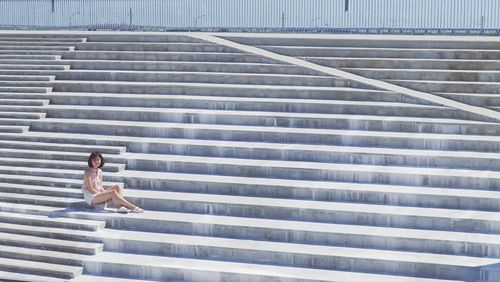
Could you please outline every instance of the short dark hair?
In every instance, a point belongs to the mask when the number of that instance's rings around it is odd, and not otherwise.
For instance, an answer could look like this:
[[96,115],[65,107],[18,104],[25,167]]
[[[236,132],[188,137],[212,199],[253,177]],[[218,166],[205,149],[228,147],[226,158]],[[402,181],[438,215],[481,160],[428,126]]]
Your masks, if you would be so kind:
[[100,152],[96,151],[95,151],[91,153],[88,159],[88,165],[89,167],[93,167],[92,164],[92,160],[98,157],[99,159],[100,157],[101,161],[99,168],[103,167],[105,163],[105,161],[103,157]]

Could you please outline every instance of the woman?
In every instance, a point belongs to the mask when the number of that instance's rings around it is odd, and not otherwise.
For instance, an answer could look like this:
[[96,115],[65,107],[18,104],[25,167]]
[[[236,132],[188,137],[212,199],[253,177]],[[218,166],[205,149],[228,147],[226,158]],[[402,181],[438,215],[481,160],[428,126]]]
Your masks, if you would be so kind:
[[104,165],[104,159],[99,152],[92,152],[88,159],[88,167],[84,173],[84,178],[82,188],[82,193],[83,191],[85,201],[91,206],[97,205],[111,201],[118,207],[120,207],[117,212],[126,213],[130,212],[135,213],[143,213],[144,210],[128,202],[123,196],[123,185],[115,185],[105,190],[102,184],[103,175],[101,169]]

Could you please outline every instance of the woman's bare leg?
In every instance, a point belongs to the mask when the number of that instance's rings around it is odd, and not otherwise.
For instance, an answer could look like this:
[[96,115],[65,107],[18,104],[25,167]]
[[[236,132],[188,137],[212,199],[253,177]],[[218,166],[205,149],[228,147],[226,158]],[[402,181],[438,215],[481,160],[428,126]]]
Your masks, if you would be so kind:
[[110,190],[112,191],[107,191],[98,193],[92,201],[91,204],[94,205],[100,204],[106,202],[110,200],[112,200],[116,206],[124,206],[129,209],[132,209],[136,207],[125,199],[115,190]]
[[123,185],[119,184],[118,184],[116,185],[115,185],[105,190],[106,191],[111,191],[116,190],[123,198],[124,193],[124,189]]

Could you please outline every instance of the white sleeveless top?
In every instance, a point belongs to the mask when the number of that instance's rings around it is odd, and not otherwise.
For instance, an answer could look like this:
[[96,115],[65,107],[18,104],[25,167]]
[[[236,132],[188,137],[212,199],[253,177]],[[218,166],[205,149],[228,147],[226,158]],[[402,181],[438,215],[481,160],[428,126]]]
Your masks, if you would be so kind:
[[102,182],[103,176],[101,168],[96,171],[92,168],[88,167],[84,172],[83,181],[81,190],[84,196],[85,201],[90,205],[95,196],[95,195],[88,190],[85,181],[85,174],[89,175],[89,179],[91,182],[93,187],[95,188],[102,187]]

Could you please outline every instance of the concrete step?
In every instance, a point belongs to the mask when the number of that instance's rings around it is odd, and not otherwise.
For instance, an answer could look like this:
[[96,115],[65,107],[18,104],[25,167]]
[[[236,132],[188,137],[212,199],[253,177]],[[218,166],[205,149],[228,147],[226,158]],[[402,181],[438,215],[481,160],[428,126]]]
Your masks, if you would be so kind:
[[69,70],[70,66],[68,65],[53,64],[51,65],[39,65],[33,64],[35,65],[25,64],[0,64],[0,69],[5,70],[59,70],[63,71],[65,70]]
[[[462,135],[394,132],[374,131],[360,131],[344,130],[312,131],[303,132],[297,129],[292,131],[285,129],[282,133],[282,137],[274,136],[270,139],[252,138],[244,142],[264,142],[282,145],[284,143],[289,146],[300,144],[309,144],[366,147],[419,149],[420,150],[444,150],[461,151],[496,152],[500,150],[500,140],[497,136],[479,135]],[[25,134],[0,133],[0,140],[9,141],[24,141],[60,144],[79,144],[88,145],[127,146],[131,152],[155,152],[164,153],[163,149],[157,149],[158,147],[167,146],[172,138],[179,139],[171,135],[169,139],[152,137],[116,136],[64,132],[64,134],[53,132],[35,132],[31,131]],[[241,138],[229,138],[230,136],[222,138],[220,134],[211,139],[206,137],[197,139],[213,141],[242,141]],[[184,136],[180,140],[190,142],[195,138]],[[265,136],[265,131],[258,134]],[[301,140],[300,136],[308,136]]]
[[8,203],[14,203],[36,205],[41,205],[53,207],[68,208],[84,209],[89,206],[84,202],[83,195],[79,195],[78,198],[70,198],[65,196],[61,197],[41,195],[32,195],[12,193],[0,192],[0,201]]
[[[381,217],[384,211],[379,211],[377,215],[372,212],[376,209],[383,210],[388,214],[397,210],[406,214],[410,213],[414,215],[420,210],[421,215],[429,217],[432,212],[443,215],[443,211],[471,211],[478,207],[477,202],[484,200],[486,205],[493,209],[483,212],[498,211],[498,207],[493,207],[487,203],[498,203],[498,192],[490,191],[472,191],[467,189],[446,191],[442,188],[423,188],[422,192],[415,191],[418,187],[403,187],[393,186],[394,191],[385,190],[379,185],[368,184],[360,185],[345,183],[334,183],[324,189],[319,188],[319,183],[309,189],[297,185],[293,188],[278,184],[273,185],[281,190],[288,188],[297,194],[317,191],[324,194],[340,195],[343,191],[344,195],[334,199],[330,198],[326,201],[318,200],[321,195],[317,196],[314,201],[306,199],[277,199],[284,196],[277,191],[273,194],[265,192],[270,187],[258,187],[261,191],[257,191],[252,194],[266,194],[273,198],[253,197],[247,195],[253,192],[246,191],[249,187],[248,183],[233,194],[243,194],[243,196],[208,194],[198,191],[197,193],[189,192],[150,191],[131,189],[125,189],[126,198],[140,206],[145,207],[149,210],[204,214],[208,213],[216,215],[249,217],[333,223],[332,222],[351,224],[355,221],[350,214],[356,209],[366,208],[361,214],[368,213],[375,217]],[[380,199],[384,197],[394,199],[394,201],[367,200],[362,198],[371,194]],[[438,199],[444,202],[453,199],[464,202],[448,205],[444,203],[440,206]],[[370,219],[371,224],[376,224],[384,220]],[[374,188],[376,191],[360,191],[361,188]],[[395,220],[399,217],[393,214],[388,216]],[[363,220],[358,219],[358,224],[366,224]],[[402,198],[403,193],[407,197],[408,201]],[[354,196],[352,197],[346,196],[347,192]],[[463,197],[457,194],[464,191]],[[494,197],[487,200],[488,194]],[[398,203],[406,206],[393,206]],[[420,206],[411,206],[418,202]],[[415,228],[411,224],[408,228]],[[180,187],[174,189],[180,191]],[[436,197],[432,201],[431,196]],[[471,206],[465,206],[470,202]],[[219,192],[224,192],[221,188]],[[463,229],[467,232],[471,231]]]
[[[74,45],[78,44],[78,42],[69,42],[47,41],[18,41],[14,39],[12,40],[8,40],[4,38],[0,38],[0,46],[5,47],[12,47],[16,48],[18,47],[25,48],[29,47],[33,48],[46,47],[74,47]],[[82,43],[81,40],[79,43]]]
[[80,144],[57,144],[45,142],[38,142],[7,140],[1,140],[4,139],[0,136],[0,144],[0,148],[6,149],[29,150],[38,150],[39,154],[45,151],[72,152],[76,152],[88,154],[93,151],[98,151],[104,154],[114,154],[118,155],[126,152],[126,147],[122,146],[114,146],[96,145],[96,146]]
[[[331,181],[401,185],[461,188],[476,189],[492,189],[500,180],[500,172],[490,171],[486,174],[482,175],[476,170],[414,167],[364,165],[358,165],[335,163],[323,163],[301,162],[267,160],[266,162],[259,160],[203,157],[168,155],[155,155],[151,156],[163,161],[143,160],[136,159],[129,162],[129,169],[151,171],[149,170],[180,173],[236,176],[320,181]],[[126,173],[115,175],[113,177],[121,176],[126,177]],[[127,173],[132,173],[128,169]]]
[[155,43],[175,42],[186,43],[199,43],[204,41],[194,38],[190,36],[177,34],[173,33],[165,34],[161,34],[157,33],[153,34],[142,33],[126,34],[113,33],[103,34],[98,34],[94,33],[92,34],[88,34],[88,42],[115,42],[128,43],[132,42]]
[[85,43],[79,43],[74,46],[76,50],[108,51],[147,51],[180,52],[238,52],[238,50],[222,45],[207,43],[152,43],[130,42],[87,42]]
[[[114,277],[102,276],[93,275],[83,274],[71,281],[74,282],[151,282],[151,280],[145,280],[139,279],[141,280],[135,279],[131,279],[119,277],[118,278]],[[169,282],[181,282],[181,280],[169,280]]]
[[72,152],[78,152],[88,154],[93,151],[98,151],[104,154],[122,154],[126,152],[126,147],[122,146],[114,146],[96,145],[96,146],[80,144],[58,144],[43,142],[18,141],[10,140],[2,140],[1,141],[2,137],[0,137],[0,148],[7,149],[14,149],[23,150],[21,149],[38,150],[39,154],[45,151]]
[[[28,246],[24,247],[18,246],[2,246],[2,252],[0,255],[0,257],[30,261],[30,263],[35,264],[38,262],[42,262],[63,265],[76,266],[83,267],[84,263],[82,262],[87,259],[90,255],[67,252],[56,251],[41,249],[31,248]],[[28,280],[31,281],[40,281],[38,280]]]
[[[239,63],[281,63],[274,60],[261,56],[251,54],[234,52],[188,52],[187,50],[162,52],[156,51],[108,51],[104,50],[100,51],[89,51],[77,50],[73,52],[61,52],[62,58],[69,60],[111,60],[134,61],[150,61],[154,62],[161,61],[175,61],[198,62],[216,62]],[[0,54],[2,54],[1,49]]]
[[[46,114],[44,113],[39,113],[19,112],[5,112],[1,111],[0,114],[0,119],[40,119],[45,118]],[[0,103],[2,100],[3,99],[0,99]]]
[[[68,188],[75,189],[76,192],[80,191],[82,184],[82,172],[79,171],[80,177],[68,178],[61,178],[56,176],[52,177],[37,176],[23,175],[18,175],[6,173],[0,173],[0,181],[4,183],[23,185],[27,185],[31,187],[36,190],[37,186],[53,187],[62,188]],[[106,187],[109,187],[120,183],[114,182],[104,181],[103,185]],[[14,189],[18,189],[17,185]],[[72,176],[75,174],[71,174]]]
[[49,93],[53,90],[52,89],[51,87],[4,87],[0,86],[0,92],[3,93],[29,93],[44,94]]
[[9,42],[13,41],[22,42],[31,42],[35,43],[42,42],[53,42],[57,43],[64,42],[65,44],[70,43],[77,43],[86,42],[86,38],[73,38],[51,37],[46,37],[48,36],[40,37],[35,37],[35,34],[31,37],[27,36],[19,36],[18,34],[6,35],[8,34],[3,34],[1,35],[0,36],[0,40],[4,42]]
[[[82,171],[88,167],[87,160],[88,156],[82,157],[80,161],[70,161],[58,159],[44,159],[43,157],[40,159],[32,159],[30,155],[36,153],[28,153],[24,155],[28,158],[14,157],[0,157],[0,166],[13,166],[29,168],[38,168],[59,169],[78,170],[82,170]],[[121,164],[107,163],[105,167],[103,167],[103,171],[113,172],[117,172],[125,169],[125,164]],[[50,157],[54,157],[54,155],[50,155]]]
[[133,61],[111,60],[60,60],[56,61],[52,60],[36,60],[2,59],[0,56],[0,64],[11,64],[48,65],[53,65],[57,64],[64,65],[71,65],[71,69],[76,70],[125,70],[148,71],[169,71],[192,72],[219,72],[242,73],[266,73],[285,74],[308,75],[324,75],[318,72],[297,66],[283,64],[245,63],[206,62],[172,61]]
[[43,276],[26,274],[12,271],[0,271],[0,281],[11,282],[17,282],[21,281],[26,282],[32,281],[43,282],[68,282],[68,280],[66,279],[62,279]]
[[286,282],[309,281],[325,281],[325,277],[328,277],[328,281],[343,282],[365,281],[376,282],[389,281],[400,282],[450,282],[452,281],[416,278],[411,278],[377,274],[369,274],[357,272],[348,272],[328,270],[323,270],[254,264],[239,263],[164,257],[128,254],[117,254],[109,252],[103,252],[85,263],[87,274],[112,276],[119,274],[130,278],[153,279],[164,281],[171,281],[183,277],[191,281],[219,281],[229,279],[236,276],[247,281],[282,281]]
[[55,55],[0,55],[0,60],[55,60],[53,61],[62,59],[61,58],[61,56]]
[[489,49],[494,50],[498,49],[499,45],[497,41],[487,38],[482,39],[457,37],[453,38],[437,37],[422,37],[420,38],[408,36],[390,36],[386,37],[377,35],[365,35],[355,36],[335,35],[325,36],[297,35],[292,36],[288,35],[278,35],[274,34],[269,36],[259,35],[254,36],[235,34],[228,34],[223,37],[238,42],[242,44],[272,46],[278,45],[281,46],[311,47],[347,47],[354,48],[358,47],[369,48],[403,48],[436,49],[438,48],[447,50],[466,49],[472,49],[485,50]]
[[[294,209],[285,205],[282,210],[281,220],[269,218],[270,216],[255,218],[215,215],[216,211],[215,206],[213,211],[207,210],[200,214],[159,211],[148,211],[141,215],[122,215],[115,212],[104,212],[74,211],[70,213],[61,213],[56,211],[51,207],[4,203],[0,203],[0,210],[27,210],[32,213],[45,211],[65,217],[95,220],[106,220],[106,228],[126,229],[145,232],[170,233],[201,236],[211,236],[228,238],[297,243],[318,244],[323,245],[328,244],[328,237],[325,237],[325,232],[334,232],[335,224],[359,225],[381,227],[402,228],[457,232],[498,233],[500,224],[495,212],[485,212],[475,211],[472,219],[470,211],[388,206],[342,203],[327,203],[332,207],[330,214],[336,214],[327,218],[328,222],[316,222],[296,221],[288,217],[287,210]],[[312,209],[307,203],[303,203],[307,210],[302,211],[306,217],[321,213],[322,208]],[[266,205],[253,203],[253,214],[258,217],[262,214],[259,208]]]
[[33,55],[38,56],[60,56],[65,53],[71,53],[75,51],[67,50],[39,50],[41,49],[35,50],[23,50],[25,49],[19,50],[12,50],[0,49],[0,56],[3,55],[11,56],[12,55],[33,56]]
[[[256,87],[255,92],[251,92],[244,88],[233,88],[233,91],[229,92],[230,87],[211,92],[203,91],[199,88],[185,88],[185,94],[178,93],[182,87],[177,90],[173,89],[169,93],[159,94],[147,94],[99,93],[69,92],[55,92],[42,95],[30,93],[0,93],[0,98],[25,99],[38,99],[45,97],[54,102],[51,104],[59,104],[117,106],[132,106],[143,107],[147,106],[168,107],[180,107],[179,105],[198,102],[204,105],[209,104],[214,109],[236,109],[241,106],[243,110],[249,104],[264,105],[269,104],[279,109],[278,105],[285,105],[290,111],[294,111],[294,105],[303,105],[312,104],[315,109],[320,108],[321,105],[335,103],[335,100],[369,102],[392,102],[410,104],[431,105],[430,103],[400,94],[392,92],[360,89],[338,88],[327,91],[308,89],[304,86],[304,92],[308,92],[307,95],[293,92],[288,89],[281,89],[277,87],[270,87],[267,91],[269,97],[265,97],[261,91],[257,92],[260,87]],[[197,94],[189,94],[192,92]]]
[[[156,153],[127,153],[121,156],[106,155],[106,159],[115,163],[127,162],[129,170],[133,168],[135,161],[145,162],[150,159],[151,170],[157,170],[155,162],[162,163],[162,156],[157,154],[198,156],[216,158],[235,158],[259,160],[274,160],[355,164],[426,167],[456,168],[492,170],[500,170],[500,154],[462,151],[411,150],[406,149],[374,148],[346,146],[335,146],[291,144],[287,145],[266,143],[234,142],[195,140],[180,140],[168,139],[163,142],[163,146],[157,145]],[[0,149],[1,154],[5,149]]]
[[54,81],[0,81],[0,87],[5,88],[13,87],[18,88],[37,87],[41,88],[43,87],[48,88],[53,87],[54,83]]
[[9,233],[0,233],[0,245],[14,246],[28,248],[36,249],[40,249],[50,251],[62,252],[74,254],[95,255],[103,250],[103,244],[82,242],[63,240],[33,236],[21,235]]
[[48,276],[50,277],[66,279],[72,279],[82,274],[84,268],[73,266],[68,266],[56,264],[42,262],[30,263],[30,261],[4,258],[0,258],[0,270],[4,271],[24,273],[32,275]]
[[[7,158],[24,158],[29,159],[52,160],[56,160],[71,161],[82,162],[86,163],[87,159],[90,154],[90,151],[86,152],[66,152],[59,150],[36,150],[32,148],[26,149],[17,148],[17,147],[15,148],[0,148],[0,157]],[[126,163],[126,159],[120,158],[116,155],[108,154],[105,158],[105,164],[113,166]]]
[[[392,103],[391,105],[407,105],[411,108],[415,103],[411,99],[401,102],[396,95],[390,95],[393,93],[386,93],[388,97],[381,97],[382,93],[373,92],[372,95],[380,97],[382,101],[377,101],[377,97],[372,97],[366,101],[357,101],[362,98],[357,96],[354,92],[352,97],[339,93],[339,100],[334,100],[279,98],[241,97],[207,96],[183,95],[128,94],[100,93],[87,93],[55,92],[55,93],[40,95],[41,94],[19,93],[0,93],[0,99],[50,99],[52,106],[61,105],[95,106],[146,107],[169,108],[182,108],[187,107],[197,109],[257,111],[290,112],[329,113],[338,111],[337,107],[343,108],[358,105],[360,109],[369,105],[381,105]],[[365,94],[369,95],[369,91]],[[444,110],[445,108],[439,107]]]
[[[99,221],[75,219],[64,217],[56,217],[48,216],[51,212],[37,212],[40,213],[45,213],[45,215],[35,214],[26,214],[7,212],[2,211],[0,214],[0,223],[22,225],[32,228],[39,227],[56,228],[72,230],[76,230],[97,231],[103,229],[105,225],[105,221]],[[23,211],[18,207],[28,207],[28,205],[19,205],[4,203],[2,203],[4,210],[11,209],[18,206],[17,211]],[[52,211],[60,210],[61,209],[52,207]],[[3,224],[0,228],[3,228]]]
[[4,74],[0,75],[0,81],[52,81],[56,78],[53,76],[37,76],[17,75],[2,75]]
[[[91,220],[106,221],[107,228],[125,229],[145,232],[182,234],[193,236],[211,236],[238,239],[323,245],[348,243],[341,236],[345,236],[352,239],[351,244],[366,244],[380,247],[381,241],[367,242],[356,240],[368,234],[380,232],[378,236],[387,236],[388,247],[408,249],[417,248],[415,244],[425,244],[426,236],[430,236],[427,248],[431,249],[435,247],[435,252],[446,252],[446,248],[439,249],[439,244],[443,243],[451,248],[460,244],[473,245],[489,244],[496,240],[499,235],[485,235],[471,236],[470,232],[485,233],[498,233],[499,225],[496,213],[475,211],[472,219],[470,211],[385,206],[375,205],[339,203],[326,203],[332,207],[336,206],[338,215],[329,217],[327,222],[316,222],[296,221],[294,217],[289,218],[285,210],[290,210],[296,207],[282,206],[283,212],[280,216],[286,219],[254,218],[215,215],[216,209],[198,214],[147,210],[144,214],[123,215],[115,212],[95,212],[84,210],[68,212],[57,210],[60,208],[37,205],[29,205],[0,202],[0,210],[12,212],[24,211],[26,218],[32,214],[46,214],[59,217]],[[273,199],[268,199],[255,204],[255,200],[250,205],[254,207],[253,213],[257,216],[261,212],[258,207],[279,208],[265,205]],[[323,207],[318,207],[317,212],[306,202],[296,200],[309,210],[303,210],[304,216],[320,212]],[[486,251],[468,249],[473,253],[497,252],[499,247]],[[457,240],[454,244],[436,241]],[[404,236],[402,238],[391,241],[390,237]],[[291,200],[279,200],[286,204],[291,204]],[[432,246],[431,240],[438,242],[438,246]],[[358,235],[338,235],[344,232]],[[343,224],[356,225],[351,229]],[[407,228],[416,230],[404,233]],[[466,250],[455,249],[455,252],[462,252]],[[465,243],[459,241],[468,238]],[[363,231],[367,234],[356,233]],[[409,243],[398,244],[405,241]]]
[[[134,174],[116,178],[126,183],[128,197],[135,197],[138,202],[146,198],[146,191],[141,197],[141,193],[134,190],[150,190],[197,193],[201,193],[277,198],[303,199],[307,200],[355,202],[386,205],[395,205],[436,208],[465,209],[492,211],[498,211],[498,194],[493,187],[490,191],[466,187],[462,189],[454,189],[433,187],[411,186],[391,186],[382,184],[321,181],[313,181],[278,179],[251,177],[212,175],[169,173],[156,173],[152,172],[139,179],[139,172],[128,170]],[[30,179],[21,180],[27,183],[44,183],[42,178],[36,178]],[[2,174],[2,182],[12,182],[14,177],[8,177]]]
[[72,198],[82,199],[82,194],[79,189],[72,188],[52,187],[34,185],[30,185],[20,184],[14,183],[0,182],[0,192],[5,193],[16,193],[20,195],[26,194],[27,195],[59,197],[64,197],[68,199],[68,202]]
[[[476,117],[455,109],[446,107],[429,106],[401,103],[379,102],[341,101],[330,101],[326,103],[307,105],[295,105],[296,109],[283,107],[274,108],[276,103],[253,103],[254,107],[247,105],[224,108],[209,104],[208,105],[191,100],[181,100],[180,103],[167,105],[155,104],[146,107],[124,106],[101,106],[96,103],[92,105],[48,105],[44,107],[39,107],[27,105],[6,107],[0,105],[0,111],[33,112],[44,112],[51,118],[90,119],[163,122],[227,124],[259,126],[303,127],[312,128],[334,128],[343,127],[336,124],[341,123],[346,119],[370,121],[374,123],[378,120],[384,120],[388,124],[392,122],[391,117],[396,116],[400,117],[399,123],[409,122],[435,124],[444,123],[442,126],[460,124],[464,126],[480,126],[492,133],[495,132],[496,123],[464,120],[459,119],[472,119]],[[463,128],[462,132],[480,132]]]
[[81,93],[97,93],[102,94],[106,93],[113,94],[146,94],[179,95],[216,96],[231,97],[248,97],[271,98],[310,99],[315,99],[334,100],[339,98],[346,100],[354,99],[352,100],[364,101],[367,96],[374,95],[366,100],[378,99],[382,96],[391,97],[385,99],[394,99],[395,96],[397,102],[412,101],[417,101],[403,95],[391,92],[347,87],[326,87],[304,86],[268,85],[221,84],[205,83],[141,83],[86,81],[66,81],[63,83],[54,84],[55,91],[68,94]]
[[30,127],[26,126],[16,126],[0,125],[0,133],[24,133],[28,131]]
[[[103,83],[102,81],[122,82],[130,84],[137,82],[145,82],[159,84],[163,82],[171,82],[202,83],[225,84],[223,83],[238,84],[276,85],[299,86],[339,87],[348,87],[355,84],[351,81],[339,78],[327,76],[309,76],[301,75],[279,74],[235,73],[199,72],[170,72],[148,71],[116,71],[94,70],[71,70],[57,75],[57,81],[53,82],[57,85],[66,83],[69,81],[90,81]],[[371,88],[367,86],[359,88]],[[58,89],[58,86],[54,86]]]
[[[453,261],[459,255],[465,260],[483,256],[492,258],[498,255],[498,235],[465,233],[363,226],[331,224],[332,229],[328,231],[316,230],[316,234],[311,230],[301,233],[308,236],[318,238],[322,235],[328,242],[329,246],[299,243],[290,243],[241,239],[146,232],[108,229],[98,232],[86,232],[98,238],[105,244],[106,252],[125,253],[137,253],[150,255],[233,261],[302,267],[325,268],[326,261],[332,259],[332,253],[336,253],[340,256],[354,256],[349,251],[355,252],[354,248],[366,248],[370,252],[381,250],[402,254],[402,256],[409,256],[408,252],[417,252],[424,253],[430,260],[437,255],[449,255]],[[300,256],[300,260],[292,259]],[[302,231],[294,230],[299,233]]]
[[370,58],[348,57],[344,58],[338,57],[299,57],[302,59],[318,64],[336,68],[377,68],[400,69],[439,69],[462,70],[490,70],[494,71],[499,69],[500,65],[500,60],[472,60],[438,59],[422,59],[400,58]]
[[200,62],[178,61],[131,61],[109,60],[64,60],[60,62],[70,65],[73,70],[87,69],[88,70],[128,70],[151,71],[167,71],[190,72],[213,72],[252,73],[264,73],[283,74],[306,75],[323,75],[322,73],[297,66],[282,64],[243,63]]
[[49,105],[50,100],[46,99],[42,100],[43,99],[0,99],[0,107],[3,107],[8,105],[11,106],[44,106]]
[[396,84],[402,86],[426,92],[448,92],[473,93],[496,94],[500,94],[500,83],[496,82],[489,82],[451,81],[447,81],[415,80],[406,80],[388,79],[387,82]]
[[289,56],[302,57],[332,57],[365,58],[407,58],[430,59],[464,59],[487,60],[500,60],[500,52],[497,50],[487,50],[443,49],[406,48],[376,48],[354,47],[314,47],[292,46],[259,46],[262,48],[269,51]]
[[15,53],[20,52],[17,54],[23,54],[22,52],[44,51],[53,52],[68,51],[72,51],[76,48],[75,47],[65,46],[0,46],[0,50]]
[[438,92],[433,94],[453,100],[472,105],[476,106],[485,107],[496,107],[500,106],[500,96],[497,94],[490,94],[468,93],[452,93]]
[[458,81],[466,82],[464,81],[479,82],[496,82],[500,80],[500,72],[496,71],[492,71],[460,70],[450,70],[428,69],[410,69],[406,70],[402,69],[358,68],[345,68],[342,70],[349,72],[358,74],[367,77],[377,79],[421,80]]
[[[186,123],[148,122],[112,120],[70,119],[45,118],[47,119],[25,121],[19,120],[0,120],[4,124],[15,125],[23,125],[30,124],[30,131],[97,134],[103,134],[121,136],[128,136],[162,138],[178,138],[201,139],[234,141],[313,144],[335,145],[339,143],[330,141],[336,138],[336,129],[360,131],[391,131],[399,133],[407,132],[420,133],[449,134],[472,134],[487,135],[490,129],[495,134],[495,125],[480,122],[456,121],[443,119],[434,123],[424,119],[416,119],[406,118],[406,121],[391,121],[385,125],[389,118],[370,118],[364,119],[360,115],[357,119],[350,122],[348,118],[331,128],[303,128],[284,126],[277,126],[271,123],[267,126],[235,125],[194,123],[190,120]],[[487,130],[479,125],[488,125]],[[453,124],[446,126],[446,122],[453,122]]]

